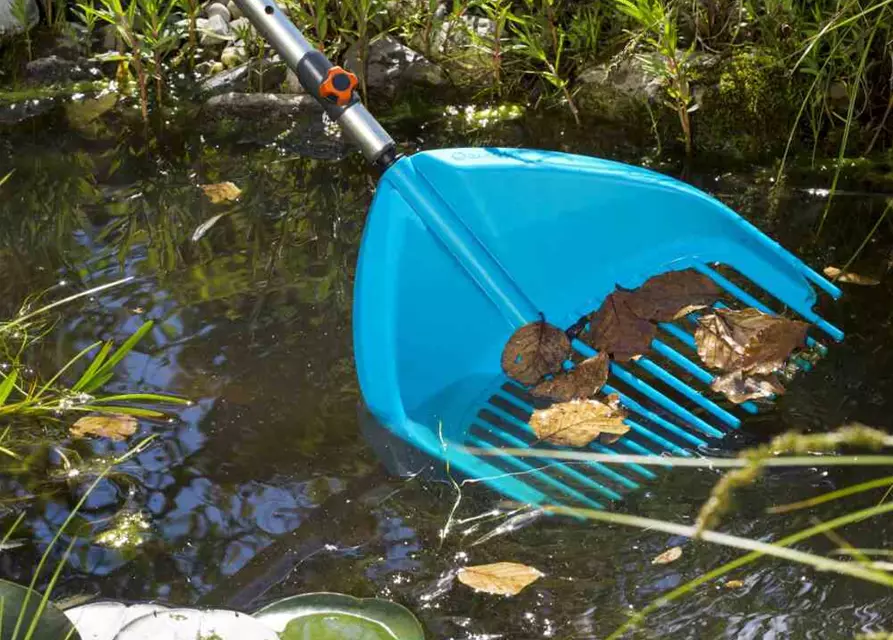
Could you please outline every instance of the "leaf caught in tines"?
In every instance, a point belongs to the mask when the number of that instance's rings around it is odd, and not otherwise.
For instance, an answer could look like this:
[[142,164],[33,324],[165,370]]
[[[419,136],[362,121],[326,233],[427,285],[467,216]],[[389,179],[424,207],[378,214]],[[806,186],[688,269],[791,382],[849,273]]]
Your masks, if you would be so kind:
[[804,345],[809,324],[763,313],[756,309],[748,308],[738,311],[718,309],[713,313],[700,317],[695,335],[699,355],[705,364],[712,368],[730,372],[741,370],[750,373],[766,374],[781,368],[794,349]]
[[202,238],[225,214],[218,214],[213,216],[198,226],[193,233],[191,239],[194,243]]
[[587,359],[575,366],[574,369],[556,374],[553,379],[542,382],[531,390],[532,395],[539,397],[565,402],[575,399],[585,399],[594,396],[606,382],[609,374],[609,359],[606,353],[602,353]]
[[632,291],[632,295],[627,298],[627,303],[635,315],[643,319],[658,322],[670,322],[698,309],[711,305],[723,292],[709,277],[691,269],[668,272],[648,279],[643,285]]
[[202,190],[212,203],[215,204],[236,200],[241,194],[241,189],[230,181],[218,183],[201,185]]
[[636,315],[630,305],[634,293],[618,291],[607,296],[598,310],[589,316],[589,328],[579,336],[591,346],[600,351],[612,355],[616,361],[623,362],[647,351],[657,331],[657,327],[651,322]]
[[137,420],[133,416],[121,414],[110,414],[112,415],[89,416],[80,418],[70,429],[71,435],[75,437],[97,436],[110,438],[115,441],[122,441],[136,432],[138,424]]
[[783,394],[786,390],[776,376],[771,374],[765,375],[748,375],[739,370],[716,378],[711,385],[711,389],[717,392],[722,393],[733,403],[738,404],[751,400],[766,398]]
[[839,282],[867,286],[873,286],[881,284],[878,278],[866,276],[843,270],[837,267],[829,266],[823,270],[824,275],[833,280]]
[[538,321],[523,326],[513,334],[503,350],[501,362],[503,369],[508,376],[525,385],[537,384],[546,374],[561,372],[562,364],[570,355],[571,347],[568,337],[561,329],[542,321]]
[[619,404],[619,397],[613,394],[607,398],[607,404],[596,400],[574,400],[553,405],[547,408],[534,411],[530,420],[530,426],[540,440],[561,446],[583,447],[587,445],[602,433],[607,433],[622,436],[631,429],[624,423],[627,413]]
[[664,565],[669,564],[677,560],[682,556],[682,548],[677,546],[671,548],[657,556],[652,561],[652,565]]
[[544,575],[543,573],[536,569],[522,564],[510,562],[500,562],[491,564],[465,567],[459,570],[457,577],[460,582],[476,590],[491,594],[512,596],[517,594]]

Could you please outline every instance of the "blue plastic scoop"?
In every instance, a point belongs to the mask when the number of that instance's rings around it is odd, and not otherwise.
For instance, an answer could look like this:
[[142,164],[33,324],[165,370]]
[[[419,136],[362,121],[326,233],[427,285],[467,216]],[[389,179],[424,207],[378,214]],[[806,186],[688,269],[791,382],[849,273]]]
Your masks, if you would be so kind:
[[[528,389],[508,378],[501,367],[502,350],[516,329],[541,319],[564,330],[595,309],[618,287],[634,289],[656,274],[691,268],[712,279],[737,305],[774,313],[789,310],[812,325],[810,343],[827,338],[840,341],[844,334],[814,312],[818,289],[838,299],[840,290],[721,203],[689,185],[651,171],[601,159],[536,150],[478,148],[437,150],[397,158],[393,143],[352,93],[333,99],[333,77],[348,73],[331,65],[304,40],[271,0],[238,0],[244,12],[363,151],[383,171],[364,231],[355,286],[353,326],[359,384],[368,409],[385,428],[430,456],[449,462],[453,473],[479,479],[514,501],[600,507],[655,476],[640,465],[567,465],[554,460],[510,456],[488,457],[471,455],[463,447],[512,448],[543,447],[528,424],[534,405]],[[616,393],[627,410],[630,431],[614,444],[591,443],[589,450],[603,453],[691,456],[740,427],[740,413],[757,410],[750,402],[737,407],[712,399],[708,389],[715,377],[698,361],[690,318],[663,324],[645,357],[610,366],[610,378],[601,393]],[[578,338],[572,347],[585,358],[597,352]],[[349,78],[337,84],[344,87],[357,84]]]

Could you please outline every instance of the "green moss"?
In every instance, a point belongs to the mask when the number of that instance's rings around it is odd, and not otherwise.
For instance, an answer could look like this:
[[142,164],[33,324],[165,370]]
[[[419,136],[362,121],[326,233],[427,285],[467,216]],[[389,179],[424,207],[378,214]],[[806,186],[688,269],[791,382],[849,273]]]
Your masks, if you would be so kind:
[[756,51],[738,54],[706,71],[695,75],[694,82],[701,87],[700,109],[693,118],[695,146],[702,151],[715,152],[740,158],[751,158],[778,153],[786,141],[793,116],[790,86],[783,66],[771,56]]

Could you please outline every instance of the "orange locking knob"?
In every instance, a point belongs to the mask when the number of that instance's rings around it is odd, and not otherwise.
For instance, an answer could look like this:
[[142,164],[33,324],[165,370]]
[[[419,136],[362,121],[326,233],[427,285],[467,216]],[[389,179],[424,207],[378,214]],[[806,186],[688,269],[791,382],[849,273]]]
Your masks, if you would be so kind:
[[345,106],[350,103],[354,91],[358,84],[358,79],[353,73],[349,72],[338,66],[330,68],[325,78],[318,89],[321,97],[339,106]]

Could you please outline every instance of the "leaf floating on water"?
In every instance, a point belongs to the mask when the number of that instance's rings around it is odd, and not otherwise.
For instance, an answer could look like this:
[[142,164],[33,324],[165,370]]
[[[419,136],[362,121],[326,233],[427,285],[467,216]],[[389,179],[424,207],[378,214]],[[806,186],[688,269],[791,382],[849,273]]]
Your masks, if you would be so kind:
[[724,394],[732,403],[739,404],[751,400],[766,398],[783,394],[786,390],[775,375],[756,375],[750,376],[739,370],[716,378],[711,385],[711,389]]
[[204,236],[225,214],[219,214],[214,216],[213,216],[198,226],[193,233],[191,240],[195,243]]
[[668,272],[648,279],[643,285],[632,291],[632,295],[627,298],[627,303],[634,314],[640,318],[657,322],[670,322],[696,310],[709,306],[722,294],[722,290],[708,277],[691,269]]
[[725,588],[730,589],[736,589],[744,587],[744,582],[741,580],[728,580],[724,585]]
[[756,309],[749,308],[738,311],[720,309],[711,314],[700,317],[695,335],[699,356],[707,366],[727,372],[742,371],[749,373],[767,374],[780,369],[793,350],[805,344],[806,334],[809,327],[807,323],[765,314]]
[[576,399],[585,399],[594,396],[606,382],[609,374],[609,357],[603,352],[595,356],[587,359],[577,365],[570,371],[562,372],[556,375],[553,379],[542,382],[531,390],[532,395],[564,402]]
[[839,282],[867,286],[873,286],[881,284],[878,278],[866,276],[843,270],[837,267],[829,266],[823,270],[824,275],[833,280]]
[[503,350],[501,363],[503,369],[508,376],[525,385],[537,384],[546,374],[561,371],[562,363],[570,356],[571,346],[568,337],[561,329],[541,321],[522,326],[513,334]]
[[669,564],[679,559],[682,555],[682,548],[677,546],[669,549],[656,557],[652,561],[652,565],[664,565]]
[[465,567],[460,569],[457,576],[460,582],[476,590],[492,594],[511,596],[516,595],[545,574],[536,569],[522,564],[509,562],[499,562],[491,564]]
[[647,351],[657,331],[657,327],[651,322],[636,315],[631,306],[631,300],[635,294],[629,292],[619,291],[608,295],[598,310],[589,316],[589,329],[581,334],[581,338],[600,352],[606,352],[611,355],[618,361],[626,361]]
[[241,190],[233,183],[228,181],[220,183],[200,185],[202,189],[211,202],[214,204],[236,200],[241,194]]
[[606,404],[596,400],[577,400],[556,404],[544,409],[534,411],[529,424],[540,440],[561,446],[583,447],[587,445],[602,433],[622,436],[631,429],[623,422],[627,415],[626,411],[619,405],[619,397],[612,393]]
[[71,435],[75,437],[85,437],[90,435],[107,437],[115,441],[122,441],[136,432],[138,424],[137,420],[133,416],[121,414],[111,414],[113,415],[91,416],[80,418],[70,429]]

